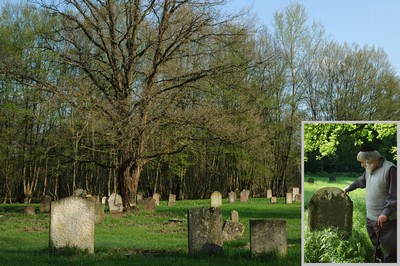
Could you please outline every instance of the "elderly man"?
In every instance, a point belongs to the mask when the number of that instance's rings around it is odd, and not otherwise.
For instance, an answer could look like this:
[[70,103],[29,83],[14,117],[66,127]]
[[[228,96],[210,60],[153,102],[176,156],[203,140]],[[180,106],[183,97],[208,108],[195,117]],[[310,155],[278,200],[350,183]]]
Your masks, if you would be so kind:
[[358,188],[366,188],[366,206],[367,212],[366,225],[369,236],[373,245],[376,246],[378,241],[378,233],[380,229],[379,242],[381,249],[377,250],[377,258],[384,262],[397,262],[397,172],[396,165],[384,159],[379,152],[368,146],[363,148],[357,155],[357,159],[365,170],[364,174],[351,184],[344,189],[345,194]]

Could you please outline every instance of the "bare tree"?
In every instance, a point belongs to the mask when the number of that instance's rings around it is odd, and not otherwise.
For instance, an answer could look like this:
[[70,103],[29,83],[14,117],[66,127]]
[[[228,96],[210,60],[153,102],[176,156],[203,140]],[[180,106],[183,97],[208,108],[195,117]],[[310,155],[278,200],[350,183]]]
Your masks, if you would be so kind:
[[[41,5],[52,15],[60,19],[59,25],[47,37],[48,47],[65,63],[67,71],[75,76],[76,83],[71,82],[63,87],[61,92],[73,103],[75,98],[86,99],[91,109],[99,113],[98,117],[104,120],[118,153],[117,168],[119,186],[126,209],[135,206],[139,179],[144,165],[152,159],[164,154],[171,154],[181,151],[187,145],[186,138],[176,130],[182,127],[187,127],[187,118],[191,116],[201,119],[201,115],[195,108],[180,110],[179,103],[190,98],[190,91],[194,92],[206,88],[197,86],[205,77],[224,71],[231,71],[232,63],[212,60],[228,46],[227,37],[241,34],[242,28],[226,33],[221,29],[233,18],[225,19],[217,15],[215,7],[223,1],[155,0],[142,1],[138,0],[123,1],[107,0],[66,0],[53,2],[41,1]],[[160,144],[155,149],[151,140],[161,127],[169,127],[175,130],[176,138]],[[78,85],[86,81],[89,85],[82,88]]]

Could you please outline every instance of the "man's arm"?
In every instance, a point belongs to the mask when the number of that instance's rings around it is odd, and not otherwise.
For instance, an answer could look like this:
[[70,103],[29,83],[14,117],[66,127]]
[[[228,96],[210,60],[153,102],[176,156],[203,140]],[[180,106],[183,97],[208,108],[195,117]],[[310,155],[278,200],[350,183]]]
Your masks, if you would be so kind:
[[388,174],[388,194],[385,200],[385,205],[381,214],[378,218],[378,226],[382,226],[383,223],[387,221],[388,217],[396,210],[397,206],[397,168],[395,167],[391,167]]
[[366,186],[365,171],[362,176],[361,176],[356,180],[348,186],[342,190],[345,191],[343,192],[347,193],[354,190],[358,188],[365,188]]

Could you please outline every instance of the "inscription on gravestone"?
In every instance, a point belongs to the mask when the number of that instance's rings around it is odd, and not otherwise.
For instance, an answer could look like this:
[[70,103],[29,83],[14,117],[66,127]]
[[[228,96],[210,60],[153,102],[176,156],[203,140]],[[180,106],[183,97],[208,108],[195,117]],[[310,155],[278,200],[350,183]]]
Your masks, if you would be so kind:
[[95,203],[81,197],[71,196],[73,197],[64,198],[58,201],[54,201],[51,203],[50,226],[50,239],[49,245],[51,249],[57,249],[67,247],[76,247],[83,250],[88,250],[90,254],[94,252],[94,207]]
[[336,228],[347,233],[351,233],[352,229],[353,204],[349,196],[340,189],[335,187],[326,187],[315,192],[308,204],[308,222],[311,230],[316,230],[325,229],[331,227]]

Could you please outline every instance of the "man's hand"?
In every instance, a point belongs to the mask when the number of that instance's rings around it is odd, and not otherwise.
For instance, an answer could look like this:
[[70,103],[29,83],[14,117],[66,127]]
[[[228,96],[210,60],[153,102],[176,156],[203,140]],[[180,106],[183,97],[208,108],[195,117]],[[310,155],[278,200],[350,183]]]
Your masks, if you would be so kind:
[[378,218],[378,219],[377,223],[379,227],[382,227],[383,226],[383,222],[384,224],[388,219],[388,217],[384,215],[381,214]]

